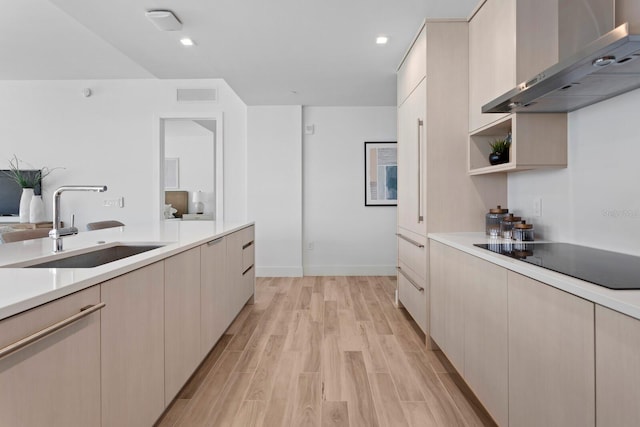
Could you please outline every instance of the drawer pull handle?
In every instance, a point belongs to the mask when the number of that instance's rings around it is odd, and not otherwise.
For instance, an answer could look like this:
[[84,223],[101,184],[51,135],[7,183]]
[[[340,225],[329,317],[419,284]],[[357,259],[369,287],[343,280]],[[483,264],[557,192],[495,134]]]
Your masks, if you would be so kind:
[[244,250],[250,246],[253,245],[254,241],[250,241],[252,242],[247,243],[242,246],[242,250]]
[[31,335],[20,340],[1,349],[0,350],[0,359],[5,357],[49,335],[105,307],[107,305],[103,302],[98,304],[89,306],[82,308],[80,312],[61,321],[51,325]]
[[396,233],[396,236],[418,247],[419,248],[424,248],[424,245],[403,235],[399,233]]
[[207,242],[207,246],[212,246],[217,244],[221,242],[224,238],[225,237],[221,237],[214,240]]
[[397,267],[398,272],[399,272],[416,288],[419,292],[423,292],[424,290],[424,288],[420,286],[411,278],[400,268],[402,267]]
[[247,274],[253,267],[253,265],[252,265],[246,269],[242,274],[243,276]]

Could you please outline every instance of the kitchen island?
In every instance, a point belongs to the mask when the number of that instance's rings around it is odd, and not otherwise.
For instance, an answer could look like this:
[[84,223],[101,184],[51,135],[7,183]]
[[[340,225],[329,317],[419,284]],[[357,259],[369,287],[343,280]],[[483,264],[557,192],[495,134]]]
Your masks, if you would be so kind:
[[[0,410],[7,425],[98,426],[132,426],[151,425],[157,420],[246,303],[252,303],[255,286],[254,250],[254,227],[252,223],[238,224],[192,221],[159,223],[141,227],[120,227],[81,233],[64,239],[64,253],[51,255],[52,243],[49,238],[0,245]],[[86,252],[111,245],[160,246],[155,249],[92,268],[20,268],[26,265]]]
[[640,359],[636,356],[640,351],[640,290],[613,290],[562,274],[478,247],[473,244],[501,244],[501,239],[490,239],[483,233],[430,234],[430,337],[437,344],[498,424],[502,426],[589,426],[640,425],[640,409],[637,404],[640,397]]

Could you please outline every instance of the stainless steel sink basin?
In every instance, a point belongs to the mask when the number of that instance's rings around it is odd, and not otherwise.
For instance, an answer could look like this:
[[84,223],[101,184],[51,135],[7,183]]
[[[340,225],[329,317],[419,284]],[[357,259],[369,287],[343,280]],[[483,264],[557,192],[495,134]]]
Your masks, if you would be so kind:
[[145,252],[162,247],[162,245],[116,245],[81,254],[75,255],[26,266],[26,268],[90,268],[102,265]]

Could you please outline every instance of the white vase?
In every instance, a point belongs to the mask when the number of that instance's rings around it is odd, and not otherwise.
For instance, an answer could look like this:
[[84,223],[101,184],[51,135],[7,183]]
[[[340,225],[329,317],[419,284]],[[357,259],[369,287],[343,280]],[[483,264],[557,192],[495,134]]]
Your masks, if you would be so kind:
[[29,219],[31,223],[40,223],[45,221],[45,208],[43,200],[41,195],[34,195],[30,203],[30,212]]
[[23,189],[20,201],[19,215],[21,223],[28,223],[30,220],[30,207],[31,199],[33,198],[34,192],[33,188],[23,188]]

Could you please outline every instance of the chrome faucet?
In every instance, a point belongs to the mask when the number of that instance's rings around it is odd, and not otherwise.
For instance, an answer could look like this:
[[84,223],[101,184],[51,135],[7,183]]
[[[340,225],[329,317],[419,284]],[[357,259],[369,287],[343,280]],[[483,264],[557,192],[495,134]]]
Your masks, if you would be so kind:
[[78,229],[74,226],[63,228],[61,223],[60,214],[60,196],[62,192],[69,191],[83,191],[104,192],[107,190],[107,186],[85,186],[79,185],[77,186],[63,186],[54,191],[53,196],[53,228],[49,233],[49,237],[55,240],[54,241],[53,252],[55,253],[63,251],[62,237],[67,236],[78,234]]

